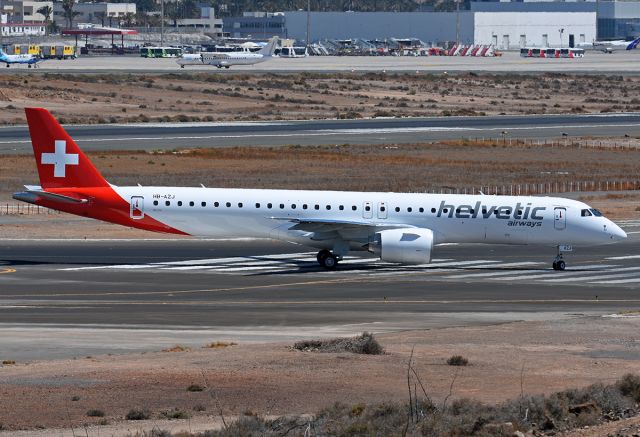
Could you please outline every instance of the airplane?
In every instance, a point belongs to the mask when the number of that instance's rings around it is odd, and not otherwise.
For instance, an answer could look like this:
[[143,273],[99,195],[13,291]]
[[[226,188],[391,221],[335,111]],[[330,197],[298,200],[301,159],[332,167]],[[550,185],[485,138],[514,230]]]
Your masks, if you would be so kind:
[[37,67],[37,63],[44,60],[38,56],[30,54],[9,55],[0,48],[0,62],[4,62],[7,68],[9,68],[11,64],[27,64],[28,68],[31,68],[32,66]]
[[640,37],[630,41],[622,40],[600,41],[594,41],[590,44],[586,43],[579,44],[580,47],[585,48],[592,48],[595,50],[599,50],[605,53],[612,53],[616,50],[622,50],[623,48],[626,50],[631,50],[637,48],[638,44],[640,44]]
[[270,60],[274,53],[278,39],[277,37],[273,37],[264,47],[257,52],[246,51],[238,52],[205,52],[197,54],[184,54],[176,61],[182,69],[187,65],[211,65],[220,68],[229,68],[234,65],[252,65]]
[[40,181],[40,186],[25,185],[26,190],[13,194],[13,199],[68,213],[155,232],[214,238],[267,238],[296,243],[318,249],[317,262],[327,269],[332,269],[350,252],[371,252],[384,261],[392,263],[422,265],[430,263],[434,246],[447,243],[477,243],[546,246],[558,249],[552,264],[554,270],[565,270],[566,264],[562,254],[578,247],[615,243],[628,237],[625,232],[596,209],[580,201],[556,197],[470,195],[258,189],[237,189],[142,186],[115,186],[106,181],[70,136],[45,108],[26,108],[26,115]]

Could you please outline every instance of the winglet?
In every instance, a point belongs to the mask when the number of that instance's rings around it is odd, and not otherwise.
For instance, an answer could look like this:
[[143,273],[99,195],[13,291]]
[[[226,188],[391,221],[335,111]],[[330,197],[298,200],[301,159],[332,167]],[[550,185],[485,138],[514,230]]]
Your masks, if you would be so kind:
[[42,189],[55,188],[88,187],[105,187],[110,186],[80,149],[75,142],[47,110],[42,108],[25,108],[27,120]]

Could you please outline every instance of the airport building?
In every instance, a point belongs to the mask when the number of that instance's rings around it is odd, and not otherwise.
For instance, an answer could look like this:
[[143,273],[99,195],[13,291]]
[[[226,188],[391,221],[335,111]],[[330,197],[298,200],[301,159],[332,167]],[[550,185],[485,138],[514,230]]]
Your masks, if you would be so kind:
[[[104,3],[77,3],[72,10],[77,13],[73,20],[74,23],[91,23],[109,27],[118,26],[120,22],[136,14],[136,3]],[[66,27],[67,23],[62,6],[62,2],[55,2],[53,8],[53,20],[61,27]]]
[[240,17],[227,17],[223,18],[224,24],[224,33],[233,38],[262,39],[267,39],[273,36],[277,36],[281,38],[288,38],[285,17],[284,13],[280,12],[273,13],[261,12],[246,12]]
[[0,14],[6,17],[5,22],[26,23],[41,23],[45,21],[45,16],[37,11],[44,7],[48,7],[53,8],[53,1],[14,0],[5,0],[0,2]]
[[[580,43],[593,41],[596,36],[596,12],[491,12],[461,11],[457,12],[422,12],[394,13],[376,12],[368,13],[346,12],[311,12],[310,17],[310,41],[328,39],[335,40],[357,38],[365,39],[416,38],[428,44],[439,45],[456,42],[463,44],[487,45],[492,43],[497,49],[512,50],[527,46],[537,47],[558,46],[576,46]],[[303,11],[285,12],[287,36],[302,41],[306,41],[307,23],[307,13]]]

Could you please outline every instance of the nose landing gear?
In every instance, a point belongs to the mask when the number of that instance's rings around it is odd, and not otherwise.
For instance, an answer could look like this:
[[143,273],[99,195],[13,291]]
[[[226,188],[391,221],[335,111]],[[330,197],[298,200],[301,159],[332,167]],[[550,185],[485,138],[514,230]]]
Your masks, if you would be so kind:
[[566,264],[563,258],[563,252],[568,252],[572,251],[572,247],[568,245],[558,245],[557,248],[557,254],[553,262],[552,266],[554,270],[561,271],[565,270]]
[[319,264],[323,267],[328,270],[334,270],[338,263],[339,258],[326,249],[322,249],[324,250],[319,251],[317,255],[317,260]]

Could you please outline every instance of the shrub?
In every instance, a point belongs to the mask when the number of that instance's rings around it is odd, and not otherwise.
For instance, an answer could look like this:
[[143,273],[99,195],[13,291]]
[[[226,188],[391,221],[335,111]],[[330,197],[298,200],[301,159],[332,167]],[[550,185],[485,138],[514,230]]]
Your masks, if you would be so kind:
[[294,344],[293,348],[298,350],[336,353],[339,352],[349,352],[359,354],[379,355],[384,353],[384,349],[377,341],[371,333],[365,332],[362,335],[350,338],[340,338],[325,340],[307,340],[298,342]]
[[89,417],[104,417],[105,415],[104,411],[97,409],[90,409],[92,410],[88,410],[86,414]]
[[460,355],[454,355],[447,359],[447,364],[451,366],[464,366],[468,365],[469,361],[464,357]]
[[150,414],[147,410],[137,409],[131,409],[127,414],[125,417],[126,420],[146,420],[150,418]]
[[191,385],[187,387],[187,391],[192,392],[200,392],[204,391],[204,387],[200,385],[196,384],[191,384]]
[[161,414],[164,418],[171,419],[189,419],[190,415],[186,412],[181,410],[175,409],[173,410],[165,411],[161,412]]
[[637,402],[640,402],[640,376],[632,374],[626,374],[617,382],[617,387],[623,395],[629,397],[633,399]]

